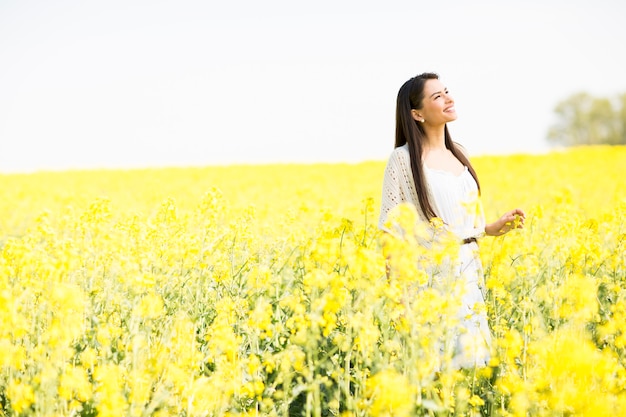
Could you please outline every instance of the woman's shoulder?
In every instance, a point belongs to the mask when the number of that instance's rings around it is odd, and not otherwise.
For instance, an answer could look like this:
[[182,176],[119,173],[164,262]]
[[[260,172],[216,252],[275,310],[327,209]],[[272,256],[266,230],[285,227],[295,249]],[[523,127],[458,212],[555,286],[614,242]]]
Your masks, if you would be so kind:
[[469,154],[466,148],[458,142],[453,142],[453,143],[455,147],[465,158],[469,159]]
[[408,144],[404,144],[404,145],[394,148],[390,156],[390,160],[393,160],[405,162],[410,160],[410,153],[408,148]]

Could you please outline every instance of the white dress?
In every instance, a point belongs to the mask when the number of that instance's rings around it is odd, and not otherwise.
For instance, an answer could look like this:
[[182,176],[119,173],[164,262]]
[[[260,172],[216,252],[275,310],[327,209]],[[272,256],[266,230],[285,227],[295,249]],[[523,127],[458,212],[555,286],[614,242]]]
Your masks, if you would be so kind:
[[[457,337],[452,366],[466,368],[476,366],[484,366],[489,362],[491,338],[484,309],[484,298],[481,289],[483,277],[477,242],[460,245],[459,262],[455,270],[455,276],[463,281],[463,293],[457,316],[462,328]],[[458,176],[446,171],[431,169],[424,165],[424,169],[431,205],[436,214],[445,222],[447,228],[461,241],[466,238],[480,236],[484,233],[485,223],[482,207],[478,198],[478,187],[467,167]],[[400,203],[410,203],[415,206],[423,221],[427,221],[420,208],[411,169],[408,145],[394,149],[387,164],[383,184],[381,211],[379,221],[379,229],[393,233],[386,223],[390,211]]]

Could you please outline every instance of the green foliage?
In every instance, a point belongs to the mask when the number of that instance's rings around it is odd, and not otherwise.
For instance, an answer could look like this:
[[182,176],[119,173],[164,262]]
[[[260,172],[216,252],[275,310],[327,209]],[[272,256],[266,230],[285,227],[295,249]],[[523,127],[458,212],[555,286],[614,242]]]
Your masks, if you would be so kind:
[[549,129],[547,138],[549,142],[567,146],[609,144],[613,145],[626,144],[626,94],[622,94],[616,97],[609,98],[605,97],[596,97],[584,92],[573,95],[557,104],[554,110],[557,116],[557,122]]

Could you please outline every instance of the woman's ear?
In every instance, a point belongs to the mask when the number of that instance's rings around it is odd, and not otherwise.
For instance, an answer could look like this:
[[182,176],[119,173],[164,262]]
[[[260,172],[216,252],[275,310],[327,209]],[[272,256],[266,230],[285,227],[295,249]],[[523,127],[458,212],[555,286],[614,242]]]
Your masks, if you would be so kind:
[[417,109],[412,109],[411,112],[413,119],[419,122],[423,122],[424,120],[423,118]]

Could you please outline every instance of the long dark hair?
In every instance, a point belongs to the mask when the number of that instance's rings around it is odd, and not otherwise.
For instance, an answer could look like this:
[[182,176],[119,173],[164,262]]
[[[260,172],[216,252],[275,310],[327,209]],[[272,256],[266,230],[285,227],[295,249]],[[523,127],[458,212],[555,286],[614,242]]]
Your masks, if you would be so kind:
[[[424,96],[424,87],[427,80],[440,78],[436,73],[423,73],[410,79],[402,85],[398,93],[396,116],[396,133],[395,148],[408,144],[411,168],[421,210],[428,220],[437,217],[429,200],[425,177],[422,164],[423,146],[426,136],[422,126],[414,119],[411,113],[412,109],[421,109]],[[451,138],[446,124],[444,128],[445,145],[460,162],[467,167],[476,182],[480,193],[480,185],[476,173],[468,159]]]

